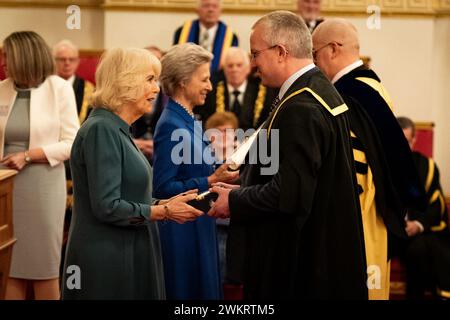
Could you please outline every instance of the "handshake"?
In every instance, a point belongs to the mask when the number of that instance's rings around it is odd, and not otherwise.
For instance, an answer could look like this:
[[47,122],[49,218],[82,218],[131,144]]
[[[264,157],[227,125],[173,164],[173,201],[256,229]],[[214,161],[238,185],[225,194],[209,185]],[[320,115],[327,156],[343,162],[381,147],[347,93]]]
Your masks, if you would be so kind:
[[[152,216],[154,220],[171,220],[181,224],[186,222],[195,220],[206,212],[209,216],[217,218],[225,218],[229,217],[228,195],[231,190],[239,188],[239,185],[232,185],[220,182],[218,183],[213,183],[209,191],[199,194],[197,189],[191,190],[166,200],[160,200],[157,205],[152,208]],[[163,207],[163,213],[160,209],[156,209]]]

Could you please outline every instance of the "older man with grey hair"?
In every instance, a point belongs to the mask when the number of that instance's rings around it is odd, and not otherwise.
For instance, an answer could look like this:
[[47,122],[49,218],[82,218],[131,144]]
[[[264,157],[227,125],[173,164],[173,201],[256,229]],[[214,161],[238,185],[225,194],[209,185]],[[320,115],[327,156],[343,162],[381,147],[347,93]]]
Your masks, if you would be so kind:
[[241,188],[235,188],[222,184],[215,185],[211,190],[220,194],[209,214],[213,216],[230,217],[229,254],[229,277],[243,281],[246,299],[367,299],[363,235],[358,204],[356,179],[353,167],[347,115],[348,109],[332,85],[313,63],[311,35],[304,21],[295,14],[285,11],[275,11],[264,16],[254,24],[250,39],[252,63],[265,86],[281,88],[271,114],[263,126],[268,136],[258,140],[267,141],[269,150],[275,143],[279,153],[270,155],[279,157],[279,171],[272,175],[264,175],[262,170],[267,164],[267,159],[257,159],[256,164],[245,164],[241,169]]
[[57,75],[68,81],[72,84],[76,97],[77,107],[80,123],[84,122],[90,112],[89,103],[88,101],[94,90],[94,85],[90,82],[77,76],[76,72],[80,63],[78,47],[69,40],[62,40],[53,47],[53,54],[56,64],[56,71]]

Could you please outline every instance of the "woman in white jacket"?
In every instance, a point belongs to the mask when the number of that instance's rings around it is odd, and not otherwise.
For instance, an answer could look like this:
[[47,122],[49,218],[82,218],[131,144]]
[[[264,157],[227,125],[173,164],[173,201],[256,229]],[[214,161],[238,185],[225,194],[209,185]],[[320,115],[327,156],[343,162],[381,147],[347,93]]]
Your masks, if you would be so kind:
[[14,237],[18,239],[13,250],[10,274],[7,284],[6,299],[25,299],[28,283],[33,287],[35,299],[59,299],[59,271],[66,196],[65,171],[63,161],[69,158],[71,147],[79,126],[73,89],[68,82],[54,75],[54,64],[49,47],[37,33],[25,31],[12,33],[4,40],[2,61],[8,78],[0,83],[0,169],[14,169],[20,171],[14,180],[13,209]]

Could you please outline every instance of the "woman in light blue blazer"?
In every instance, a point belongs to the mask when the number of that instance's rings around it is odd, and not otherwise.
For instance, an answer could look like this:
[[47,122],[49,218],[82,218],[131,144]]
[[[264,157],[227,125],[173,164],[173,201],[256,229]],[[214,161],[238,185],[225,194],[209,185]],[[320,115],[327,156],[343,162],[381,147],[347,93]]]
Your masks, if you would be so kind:
[[[233,182],[238,176],[238,172],[229,172],[226,164],[214,171],[214,160],[207,141],[203,140],[203,133],[201,123],[194,120],[193,107],[204,104],[206,96],[212,89],[210,81],[210,62],[213,55],[201,47],[193,44],[181,44],[173,47],[162,59],[162,70],[160,82],[164,91],[170,98],[157,124],[154,137],[154,197],[165,198],[192,189],[198,189],[200,193],[208,190],[213,182]],[[219,263],[215,220],[204,214],[196,220],[180,225],[170,222],[160,223],[160,235],[162,248],[166,285],[166,294],[168,299],[222,299],[222,291],[219,270]]]

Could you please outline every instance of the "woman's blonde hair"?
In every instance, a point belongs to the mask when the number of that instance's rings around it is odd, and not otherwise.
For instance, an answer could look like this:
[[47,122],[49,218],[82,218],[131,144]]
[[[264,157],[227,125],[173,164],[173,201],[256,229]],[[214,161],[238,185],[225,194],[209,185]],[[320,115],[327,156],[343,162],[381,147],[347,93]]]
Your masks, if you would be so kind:
[[49,76],[55,73],[55,67],[51,52],[51,50],[42,37],[32,31],[23,31],[10,34],[3,42],[3,51],[6,57],[7,76],[13,80],[18,86],[30,88],[39,86]]
[[144,85],[150,69],[154,72],[156,77],[159,77],[161,70],[161,65],[158,59],[152,53],[147,50],[138,48],[115,48],[107,51],[102,55],[100,62],[95,75],[96,81],[96,87],[90,101],[93,108],[102,107],[110,110],[114,112],[120,111],[124,104],[135,102],[138,99],[144,94]]
[[161,61],[162,65],[162,71],[160,79],[161,86],[165,94],[172,97],[181,84],[188,82],[192,75],[200,65],[211,62],[213,56],[210,52],[198,45],[191,43],[185,43],[183,44],[173,46],[163,57]]

